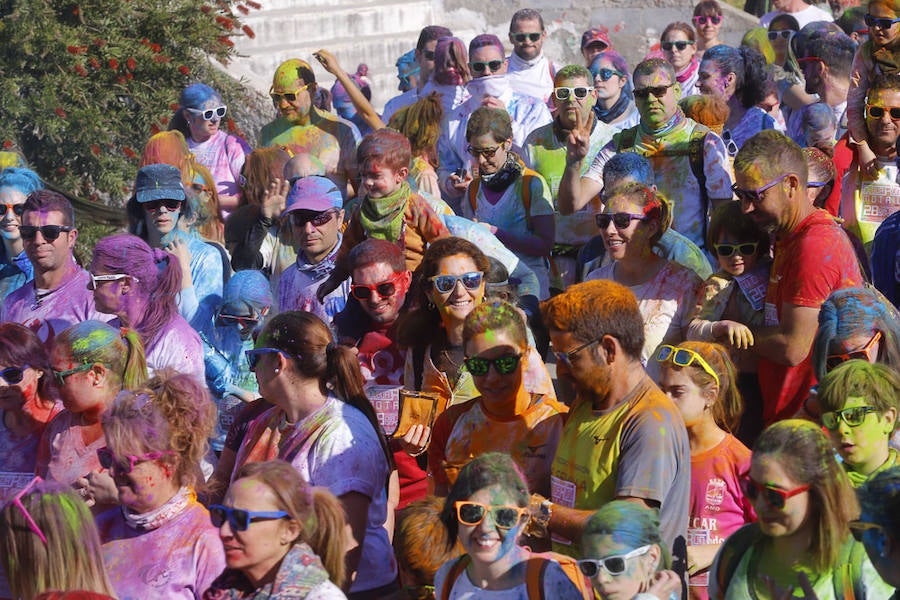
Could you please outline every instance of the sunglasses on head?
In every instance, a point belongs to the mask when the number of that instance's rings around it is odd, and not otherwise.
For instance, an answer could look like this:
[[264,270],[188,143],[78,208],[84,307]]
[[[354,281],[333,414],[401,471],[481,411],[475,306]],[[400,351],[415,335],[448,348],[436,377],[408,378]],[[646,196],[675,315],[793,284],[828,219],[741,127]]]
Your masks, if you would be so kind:
[[218,120],[224,117],[227,111],[227,106],[223,105],[216,108],[203,110],[190,108],[186,109],[188,112],[196,116],[201,116],[206,121]]
[[633,90],[634,97],[637,99],[645,100],[649,98],[650,94],[652,94],[658,99],[664,98],[669,88],[673,87],[675,83],[671,83],[663,86],[652,86]]
[[376,292],[380,298],[388,298],[393,296],[397,290],[397,282],[403,277],[403,273],[394,273],[389,279],[373,285],[361,284],[352,284],[350,290],[352,295],[359,300],[369,300]]
[[892,120],[900,120],[900,107],[885,107],[873,105],[867,105],[866,108],[868,116],[875,119],[880,119],[888,112]]
[[768,31],[767,34],[769,41],[776,41],[779,37],[786,40],[792,37],[796,32],[792,30],[781,30],[779,31]]
[[25,370],[31,366],[29,365],[24,365],[21,367],[8,367],[0,371],[0,377],[9,385],[14,385],[20,383],[23,379]]
[[136,465],[142,463],[160,459],[168,455],[174,454],[174,451],[154,452],[146,453],[139,456],[129,455],[121,457],[116,457],[108,447],[102,447],[97,450],[97,456],[101,466],[105,469],[110,470],[114,470],[120,474],[127,474],[131,473]]
[[743,256],[752,256],[756,254],[758,247],[758,242],[748,242],[750,243],[732,244],[716,244],[714,247],[717,255],[721,257],[731,257],[736,252],[740,253]]
[[881,339],[882,335],[880,331],[876,331],[866,344],[858,349],[848,353],[832,354],[827,355],[826,360],[826,371],[830,371],[844,362],[855,359],[865,360],[867,362],[873,362],[876,357],[874,345]]
[[793,173],[787,173],[765,185],[754,190],[751,190],[739,188],[737,183],[732,185],[732,190],[735,196],[742,202],[756,204],[762,202],[764,193],[768,190],[781,182],[790,175]]
[[632,558],[644,555],[651,549],[652,545],[646,545],[637,548],[625,554],[607,557],[603,559],[582,559],[577,561],[579,569],[583,575],[589,578],[593,578],[599,574],[601,568],[611,575],[616,576],[623,574],[627,567],[627,561]]
[[864,23],[869,27],[880,29],[889,29],[896,23],[900,22],[900,19],[884,18],[875,17],[869,13],[864,16]]
[[58,371],[51,368],[51,372],[59,386],[64,386],[68,377],[77,373],[86,371],[92,368],[94,363],[85,363],[74,368],[62,371]]
[[516,43],[523,43],[528,40],[534,43],[540,40],[543,34],[539,32],[532,32],[530,33],[510,33],[510,35],[515,42]]
[[499,149],[500,145],[488,148],[475,148],[469,144],[466,149],[469,154],[475,158],[482,156],[489,160],[493,158]]
[[98,282],[102,282],[115,281],[127,278],[131,278],[135,282],[141,281],[137,278],[127,274],[118,274],[96,275],[89,272],[89,277],[88,290],[94,291],[98,286]]
[[492,72],[497,72],[502,67],[503,61],[501,60],[493,60],[491,61],[470,62],[470,67],[474,73],[482,73],[486,71]]
[[290,518],[290,515],[284,511],[251,511],[223,506],[218,504],[209,505],[210,520],[214,527],[220,528],[227,521],[232,531],[246,531],[252,523],[260,521]]
[[675,365],[679,367],[687,367],[696,362],[705,372],[711,376],[717,385],[721,384],[718,376],[705,359],[699,354],[689,349],[666,344],[661,345],[656,355],[656,360],[661,363],[670,361]]
[[0,203],[0,208],[4,208],[0,215],[5,216],[8,212],[12,211],[15,216],[20,216],[24,213],[25,207],[25,203],[16,204]]
[[73,226],[52,225],[32,226],[20,225],[19,230],[21,237],[26,240],[34,240],[39,230],[45,241],[52,242],[59,238],[62,232],[69,232],[74,230]]
[[667,41],[661,42],[661,46],[662,50],[667,51],[672,51],[673,47],[679,51],[683,51],[689,46],[694,45],[694,41],[690,40],[680,40],[676,41]]
[[491,359],[477,357],[465,358],[464,363],[469,373],[475,377],[483,377],[488,375],[491,364],[499,375],[507,375],[512,373],[518,368],[521,358],[521,354],[518,355],[509,355]]
[[283,101],[287,101],[288,103],[292,103],[296,101],[300,93],[308,89],[310,84],[307,84],[294,91],[281,93],[274,91],[274,88],[270,89],[269,94],[272,100],[275,104],[279,104]]
[[574,96],[577,99],[583,99],[587,97],[589,93],[594,88],[583,86],[577,87],[558,87],[554,88],[554,96],[557,100],[564,101],[569,99]]
[[466,289],[471,290],[476,290],[481,286],[483,279],[483,272],[476,271],[466,273],[459,275],[440,275],[431,277],[430,279],[436,291],[443,293],[450,293],[456,288],[457,282],[461,282]]
[[142,203],[144,210],[149,213],[159,212],[162,207],[165,207],[168,212],[175,212],[179,211],[183,201],[172,199],[160,199],[158,200],[154,200]]
[[594,75],[594,76],[602,81],[607,81],[614,75],[621,77],[626,76],[618,70],[607,68],[599,68]]
[[713,15],[709,16],[699,15],[693,17],[693,22],[697,25],[704,26],[710,23],[714,25],[719,25],[722,21],[722,15]]
[[787,500],[809,490],[811,485],[804,485],[792,490],[784,490],[770,485],[762,484],[748,477],[742,480],[742,485],[746,496],[751,502],[755,502],[762,494],[768,504],[773,508],[780,510],[784,508]]
[[294,226],[300,228],[304,228],[308,222],[315,227],[321,227],[330,222],[336,213],[330,209],[322,212],[316,213],[313,211],[297,211],[290,213],[291,221]]
[[625,229],[629,227],[632,220],[645,221],[646,217],[642,214],[637,214],[624,212],[610,213],[595,213],[595,221],[598,227],[602,230],[606,230],[611,222],[618,229]]
[[503,505],[497,506],[468,501],[456,501],[455,505],[459,522],[464,525],[475,526],[482,522],[485,516],[489,511],[496,527],[502,529],[510,529],[518,524],[523,514],[527,511],[527,507],[509,506]]
[[858,406],[830,412],[826,412],[821,415],[821,421],[824,427],[830,430],[834,431],[838,429],[841,421],[853,428],[858,427],[865,421],[867,415],[871,413],[877,413],[878,409],[871,406]]

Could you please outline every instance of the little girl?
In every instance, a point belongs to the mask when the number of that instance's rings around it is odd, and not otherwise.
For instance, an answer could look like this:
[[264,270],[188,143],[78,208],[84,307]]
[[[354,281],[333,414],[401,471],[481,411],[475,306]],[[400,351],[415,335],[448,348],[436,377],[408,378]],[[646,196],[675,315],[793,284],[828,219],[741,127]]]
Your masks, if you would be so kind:
[[751,451],[729,432],[737,428],[742,407],[740,394],[735,385],[735,370],[726,350],[721,345],[702,342],[685,342],[678,346],[661,345],[655,357],[660,364],[659,386],[673,401],[682,413],[689,436],[691,451],[691,470],[690,519],[688,529],[688,567],[690,575],[690,599],[707,600],[708,570],[721,543],[732,533],[748,522],[755,520],[755,514],[740,485],[750,469]]
[[763,309],[771,263],[769,236],[748,216],[742,213],[740,203],[728,202],[719,206],[713,213],[708,230],[707,246],[718,260],[721,269],[705,281],[698,296],[698,303],[687,331],[687,339],[722,343],[728,348],[738,371],[737,386],[743,396],[746,412],[738,438],[750,447],[762,428],[762,399],[757,377],[757,360],[748,349],[754,342],[752,330],[764,326],[764,313]]
[[865,174],[869,165],[875,165],[876,156],[867,143],[867,133],[865,120],[866,100],[870,82],[878,75],[900,72],[900,14],[900,3],[896,0],[871,0],[868,5],[868,13],[865,18],[869,33],[868,39],[857,48],[851,70],[850,83],[847,99],[847,118],[850,137],[858,146],[858,163]]

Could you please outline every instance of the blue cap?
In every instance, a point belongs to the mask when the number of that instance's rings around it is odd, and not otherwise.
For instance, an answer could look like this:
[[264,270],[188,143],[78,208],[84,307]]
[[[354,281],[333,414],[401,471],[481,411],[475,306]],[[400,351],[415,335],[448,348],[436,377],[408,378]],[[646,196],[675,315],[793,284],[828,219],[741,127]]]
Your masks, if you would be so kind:
[[139,203],[168,199],[184,201],[186,197],[183,187],[181,173],[179,169],[171,165],[165,164],[152,164],[143,167],[138,171],[135,183],[135,195]]
[[249,304],[257,310],[261,310],[266,307],[271,307],[274,303],[269,281],[263,273],[257,270],[241,270],[234,273],[229,279],[223,291],[223,305],[239,305],[244,302]]
[[325,177],[313,175],[301,178],[295,182],[287,196],[285,209],[282,213],[282,217],[293,211],[300,210],[306,210],[318,212],[322,212],[332,209],[341,209],[343,205],[343,196],[333,181]]

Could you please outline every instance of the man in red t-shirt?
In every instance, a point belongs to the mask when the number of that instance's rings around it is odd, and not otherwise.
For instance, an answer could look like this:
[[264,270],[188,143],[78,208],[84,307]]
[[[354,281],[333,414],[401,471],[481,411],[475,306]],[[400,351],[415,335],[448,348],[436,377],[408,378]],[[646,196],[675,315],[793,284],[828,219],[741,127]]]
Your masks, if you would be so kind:
[[818,323],[818,314],[821,304],[834,290],[860,285],[862,279],[857,259],[847,236],[829,214],[811,205],[806,197],[807,167],[801,148],[783,134],[774,130],[765,130],[744,143],[734,162],[735,180],[734,191],[744,210],[759,224],[775,234],[776,240],[774,259],[765,304],[766,327],[754,332],[754,351],[760,356],[759,377],[763,395],[765,424],[793,416],[801,407],[815,381],[810,354]]

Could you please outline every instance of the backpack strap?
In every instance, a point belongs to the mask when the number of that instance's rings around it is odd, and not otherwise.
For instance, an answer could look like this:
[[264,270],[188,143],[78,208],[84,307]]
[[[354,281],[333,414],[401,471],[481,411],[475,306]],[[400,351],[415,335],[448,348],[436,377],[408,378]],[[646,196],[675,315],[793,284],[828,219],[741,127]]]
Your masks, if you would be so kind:
[[528,600],[544,600],[543,587],[545,573],[550,561],[545,559],[538,559],[534,557],[526,562],[526,588]]
[[718,563],[716,570],[717,582],[720,590],[727,589],[742,558],[753,544],[761,538],[762,534],[757,523],[751,523],[740,528],[726,539],[719,551],[717,559]]
[[835,597],[845,600],[854,600],[861,599],[866,597],[862,584],[861,568],[865,555],[865,549],[863,545],[852,539],[841,549],[838,566],[834,570],[832,577]]
[[470,555],[464,554],[454,562],[448,571],[447,576],[440,592],[440,600],[449,600],[452,589],[456,582],[465,570],[471,561]]
[[467,189],[467,194],[470,206],[472,210],[473,216],[477,213],[477,195],[480,183],[480,178],[477,178],[471,181]]
[[[532,178],[539,174],[535,171],[526,167],[522,171],[521,182],[522,188],[521,192],[522,200],[526,215],[526,224],[529,231],[533,231],[531,216],[531,194],[530,187]],[[471,182],[467,189],[467,194],[469,202],[473,215],[477,213],[477,195],[479,188],[480,180],[476,179]]]

